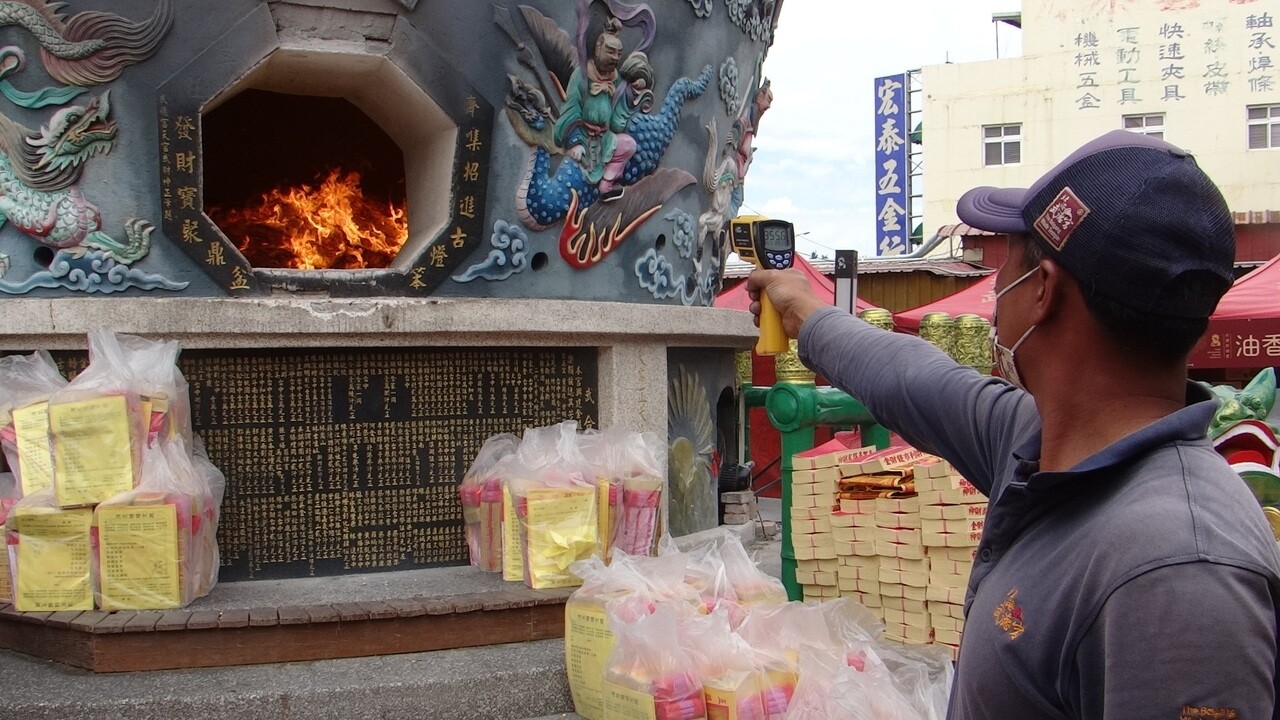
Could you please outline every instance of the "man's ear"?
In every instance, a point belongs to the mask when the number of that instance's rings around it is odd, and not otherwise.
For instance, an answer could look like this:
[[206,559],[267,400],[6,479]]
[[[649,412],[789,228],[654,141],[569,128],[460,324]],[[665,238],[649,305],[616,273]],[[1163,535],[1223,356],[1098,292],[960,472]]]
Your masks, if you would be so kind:
[[1040,282],[1034,301],[1033,323],[1038,325],[1049,319],[1061,310],[1070,286],[1074,284],[1074,280],[1058,265],[1051,259],[1045,258],[1039,263],[1037,278]]

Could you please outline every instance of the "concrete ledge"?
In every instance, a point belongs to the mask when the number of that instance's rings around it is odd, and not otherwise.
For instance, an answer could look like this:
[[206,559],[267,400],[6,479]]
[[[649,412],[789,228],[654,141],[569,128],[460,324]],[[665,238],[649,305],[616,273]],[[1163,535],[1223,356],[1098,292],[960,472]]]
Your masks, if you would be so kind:
[[68,298],[3,300],[5,322],[0,330],[0,350],[77,349],[85,347],[87,332],[107,325],[117,332],[177,339],[187,348],[395,346],[610,346],[625,342],[669,346],[748,348],[758,337],[749,313],[727,309],[562,300],[436,299],[385,298],[365,299],[290,297],[255,299],[213,298]]
[[175,718],[198,718],[202,720],[401,720],[503,720],[571,711],[562,640],[545,641],[383,657],[232,668],[163,671],[102,676],[0,650],[0,673],[5,679],[5,691],[0,694],[0,712],[27,720],[171,720]]

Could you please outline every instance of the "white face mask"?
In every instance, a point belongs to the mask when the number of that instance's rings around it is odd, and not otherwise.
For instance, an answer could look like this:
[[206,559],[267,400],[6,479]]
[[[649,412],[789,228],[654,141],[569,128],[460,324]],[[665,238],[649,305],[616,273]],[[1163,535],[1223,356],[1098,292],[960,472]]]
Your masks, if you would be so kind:
[[[1018,373],[1015,362],[1015,351],[1027,338],[1035,328],[1034,323],[1012,347],[1006,347],[1000,344],[998,337],[997,313],[993,306],[993,314],[992,323],[989,333],[989,342],[992,350],[993,364],[999,375],[1015,386],[1025,390]],[[997,304],[1000,297],[1035,273],[1040,268],[1033,268],[997,293],[995,297]]]

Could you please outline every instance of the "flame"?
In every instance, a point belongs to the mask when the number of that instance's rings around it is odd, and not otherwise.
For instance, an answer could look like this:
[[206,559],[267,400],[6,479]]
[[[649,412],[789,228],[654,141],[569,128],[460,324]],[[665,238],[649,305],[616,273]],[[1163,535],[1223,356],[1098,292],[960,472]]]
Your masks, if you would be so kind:
[[306,184],[285,189],[276,188],[262,195],[259,202],[240,208],[209,208],[209,214],[252,264],[259,267],[306,269],[355,269],[388,267],[408,237],[408,222],[403,206],[366,199],[361,190],[359,173],[334,168],[316,188]]

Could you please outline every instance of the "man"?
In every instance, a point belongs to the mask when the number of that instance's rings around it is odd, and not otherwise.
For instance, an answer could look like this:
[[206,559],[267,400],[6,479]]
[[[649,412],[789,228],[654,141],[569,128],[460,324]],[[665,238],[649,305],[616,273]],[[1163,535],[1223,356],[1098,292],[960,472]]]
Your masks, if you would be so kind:
[[620,198],[624,189],[615,185],[627,162],[637,151],[636,142],[624,129],[640,103],[629,100],[628,90],[651,91],[652,77],[644,72],[649,67],[644,53],[634,53],[628,59],[628,71],[625,77],[620,77],[619,70],[622,60],[621,23],[615,18],[609,18],[596,40],[592,53],[583,66],[575,68],[566,87],[566,97],[554,130],[554,141],[567,149],[566,155],[583,165],[589,182],[597,185],[603,201],[608,202]]
[[1155,138],[1117,131],[1086,144],[1026,190],[978,188],[961,197],[957,215],[973,227],[1011,235],[1008,259],[998,273],[993,346],[1005,379],[980,376],[917,338],[884,332],[818,301],[793,271],[755,271],[748,282],[754,298],[767,291],[808,366],[863,401],[878,420],[920,448],[944,457],[990,497],[984,535],[975,557],[966,602],[966,621],[949,718],[1103,718],[1120,720],[1277,717],[1277,609],[1280,605],[1280,557],[1256,500],[1207,442],[1205,431],[1216,405],[1204,389],[1186,381],[1185,360],[1232,277],[1235,243],[1231,216],[1220,193],[1187,153]]

